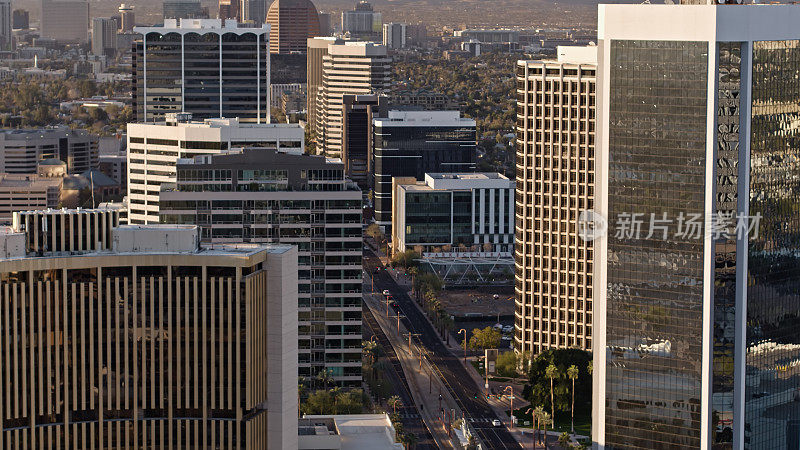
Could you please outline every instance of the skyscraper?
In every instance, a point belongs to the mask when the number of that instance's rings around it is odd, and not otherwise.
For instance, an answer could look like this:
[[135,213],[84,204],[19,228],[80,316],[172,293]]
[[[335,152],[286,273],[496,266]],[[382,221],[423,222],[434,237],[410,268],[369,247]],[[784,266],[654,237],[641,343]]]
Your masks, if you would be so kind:
[[389,87],[391,71],[391,58],[387,56],[386,47],[369,42],[347,42],[343,44],[333,44],[328,47],[328,54],[323,56],[322,86],[317,96],[317,124],[316,128],[318,150],[322,149],[327,156],[340,157],[342,144],[342,99],[344,94],[367,94],[376,93]]
[[12,7],[11,0],[0,0],[0,50],[6,50],[4,51],[12,50],[13,41],[12,28],[13,25],[12,20]]
[[122,32],[127,32],[132,31],[135,24],[135,15],[133,6],[123,3],[119,6],[118,11],[121,22],[119,25],[119,30]]
[[29,11],[22,9],[15,9],[12,13],[12,29],[29,29]]
[[154,227],[122,226],[100,236],[110,248],[60,252],[26,252],[27,230],[0,228],[0,302],[3,306],[3,332],[0,336],[0,397],[3,407],[0,447],[17,448],[21,442],[35,448],[200,448],[217,447],[251,449],[297,448],[296,336],[297,252],[291,245],[199,247],[197,227],[171,225]]
[[368,191],[372,180],[373,164],[373,119],[386,116],[388,112],[387,97],[380,95],[354,95],[348,94],[343,96],[342,139],[342,149],[341,158],[344,164],[345,172],[349,178],[356,182],[363,191]]
[[240,10],[239,8],[240,4],[240,0],[219,0],[218,5],[218,18],[223,20],[230,19],[235,20],[239,20],[240,16]]
[[406,31],[407,25],[403,23],[390,23],[386,24],[383,24],[383,45],[390,49],[398,49],[406,47],[407,35]]
[[345,386],[359,386],[361,382],[362,234],[362,195],[360,190],[345,177],[342,164],[323,157],[279,150],[246,149],[241,152],[197,157],[192,160],[182,160],[177,166],[177,186],[161,193],[160,220],[167,223],[198,224],[202,229],[202,241],[212,243],[239,242],[292,244],[297,246],[300,271],[298,288],[299,354],[295,354],[300,376],[311,382],[322,370],[327,370],[337,384]]
[[382,30],[382,14],[374,11],[372,5],[368,2],[364,0],[360,0],[355,6],[353,10],[343,11],[341,17],[342,33],[348,34],[352,38],[361,39],[359,38],[370,39],[377,37],[380,38],[380,34]]
[[167,183],[176,183],[176,164],[179,159],[222,152],[234,148],[281,149],[288,152],[303,153],[304,147],[303,130],[298,124],[240,124],[237,119],[207,119],[203,122],[192,121],[186,114],[170,114],[165,122],[142,124],[128,124],[128,169],[129,223],[136,224],[158,223],[160,185]]
[[269,121],[270,108],[269,91],[270,69],[268,49],[269,43],[269,25],[257,28],[238,27],[236,21],[215,19],[166,19],[163,27],[136,27],[135,31],[142,34],[142,41],[137,41],[133,59],[133,105],[138,122],[162,121],[166,112],[191,112],[195,119],[226,117],[237,117],[243,122],[265,123]]
[[111,18],[97,17],[92,19],[92,27],[91,50],[94,55],[103,56],[103,55],[112,57],[116,54],[117,36],[117,20]]
[[661,5],[600,5],[598,29],[600,66],[596,210],[610,223],[607,235],[595,241],[594,385],[595,389],[593,439],[600,448],[698,448],[771,449],[796,448],[800,443],[798,391],[800,387],[800,288],[797,283],[800,264],[800,145],[800,30],[800,9],[792,5]]
[[241,21],[251,23],[257,27],[261,27],[265,23],[267,14],[267,0],[241,0],[240,8],[240,13]]
[[41,17],[40,32],[41,36],[54,39],[63,42],[84,43],[88,42],[89,22],[89,5],[87,1],[79,0],[41,0],[41,9],[42,13]]
[[515,329],[515,350],[533,356],[550,349],[575,347],[591,351],[593,251],[592,243],[579,237],[574,221],[582,211],[592,209],[594,196],[595,103],[597,47],[558,47],[558,60],[518,61],[517,66],[517,106],[516,209],[518,218],[516,222],[515,289],[516,300]]
[[459,111],[402,111],[390,110],[386,117],[373,119],[373,143],[374,205],[376,222],[384,228],[386,235],[390,233],[392,222],[392,182],[394,177],[413,177],[420,181],[424,179],[426,173],[474,172],[476,168],[476,150],[477,136],[475,120],[461,117]]
[[271,27],[270,34],[271,47],[269,51],[273,54],[306,53],[308,38],[320,36],[320,29],[319,16],[315,6],[310,0],[275,0],[269,8],[266,18]]
[[164,20],[171,19],[201,19],[208,18],[199,0],[165,0],[162,5],[163,17]]
[[316,128],[318,119],[317,116],[317,96],[322,85],[323,73],[323,57],[328,54],[328,47],[332,44],[341,44],[345,42],[339,38],[331,37],[317,37],[307,39],[307,53],[306,57],[307,71],[307,81],[306,85],[307,89],[307,126],[312,136],[319,136]]

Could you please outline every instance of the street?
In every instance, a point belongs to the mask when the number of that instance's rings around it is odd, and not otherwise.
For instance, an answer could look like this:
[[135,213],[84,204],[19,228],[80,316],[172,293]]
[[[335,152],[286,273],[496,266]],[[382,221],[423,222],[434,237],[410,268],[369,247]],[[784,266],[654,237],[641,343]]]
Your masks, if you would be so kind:
[[363,332],[365,340],[369,340],[371,336],[375,336],[376,340],[384,350],[387,358],[391,364],[386,368],[385,373],[396,390],[396,395],[400,396],[403,406],[398,412],[405,430],[416,435],[417,441],[414,448],[421,449],[437,449],[438,447],[424,423],[410,393],[406,378],[394,349],[391,344],[375,321],[370,309],[366,307],[363,312],[363,318],[365,326]]
[[419,335],[419,340],[431,354],[429,358],[441,378],[481,440],[491,449],[517,449],[521,447],[505,427],[492,427],[492,420],[508,421],[506,417],[497,417],[486,401],[484,389],[476,385],[459,360],[441,341],[432,326],[407,294],[385,270],[375,270],[382,266],[378,257],[371,250],[364,253],[364,267],[374,278],[374,288],[377,293],[388,289],[405,318],[401,320],[406,328]]

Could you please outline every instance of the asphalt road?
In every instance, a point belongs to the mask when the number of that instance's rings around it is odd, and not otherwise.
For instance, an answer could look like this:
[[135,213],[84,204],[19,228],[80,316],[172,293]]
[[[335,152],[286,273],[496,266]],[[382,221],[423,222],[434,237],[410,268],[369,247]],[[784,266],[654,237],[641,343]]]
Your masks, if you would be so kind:
[[493,427],[491,421],[499,418],[487,403],[482,386],[477,386],[472,377],[468,374],[457,356],[453,355],[441,341],[433,328],[407,294],[385,270],[374,270],[382,265],[372,250],[364,252],[364,268],[373,274],[375,292],[387,290],[391,293],[401,312],[406,318],[402,319],[405,326],[414,333],[420,333],[419,340],[430,352],[429,359],[437,369],[441,378],[483,442],[491,449],[517,449],[522,448],[505,427]]
[[412,433],[418,438],[414,448],[428,450],[438,449],[438,446],[424,423],[410,393],[408,383],[396,354],[390,342],[378,325],[369,308],[365,307],[363,313],[363,318],[365,326],[363,330],[364,339],[369,340],[373,335],[383,349],[390,364],[385,369],[385,373],[396,390],[396,394],[400,397],[403,407],[398,410],[405,431]]

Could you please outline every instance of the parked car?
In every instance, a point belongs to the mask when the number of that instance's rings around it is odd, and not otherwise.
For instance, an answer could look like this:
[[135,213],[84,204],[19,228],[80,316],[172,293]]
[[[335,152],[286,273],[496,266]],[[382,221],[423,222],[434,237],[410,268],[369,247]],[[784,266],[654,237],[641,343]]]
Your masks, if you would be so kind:
[[497,419],[494,419],[492,422],[492,426],[497,427],[501,427],[502,425],[501,421]]
[[390,291],[388,290],[383,290],[383,292],[382,292],[384,296],[390,296]]

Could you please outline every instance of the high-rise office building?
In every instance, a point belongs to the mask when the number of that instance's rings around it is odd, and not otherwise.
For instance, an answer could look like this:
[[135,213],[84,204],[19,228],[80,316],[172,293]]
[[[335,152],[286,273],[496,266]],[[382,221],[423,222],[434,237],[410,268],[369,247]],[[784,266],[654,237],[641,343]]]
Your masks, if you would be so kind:
[[391,59],[387,54],[386,47],[369,42],[346,42],[342,44],[333,44],[328,47],[328,54],[323,56],[322,86],[317,96],[317,124],[316,129],[318,150],[321,148],[327,156],[340,157],[342,144],[342,128],[343,96],[350,93],[355,95],[377,93],[389,87],[391,72]]
[[11,0],[0,0],[0,50],[8,51],[13,49],[13,39],[12,30],[13,26],[12,17],[12,5]]
[[591,352],[593,252],[592,242],[581,238],[575,226],[575,220],[583,211],[593,209],[594,186],[597,47],[558,47],[558,60],[518,61],[517,68],[516,208],[517,214],[516,228],[515,283],[516,306],[515,323],[515,350],[521,354],[526,352],[533,356],[550,349],[565,348],[580,348]]
[[304,131],[298,124],[242,124],[236,119],[207,119],[203,122],[193,122],[185,113],[168,116],[167,121],[153,124],[128,124],[127,132],[128,144],[128,184],[129,224],[158,223],[159,195],[161,184],[176,182],[176,164],[179,158],[190,158],[199,155],[220,153],[235,148],[279,149],[286,152],[304,153]]
[[241,0],[240,11],[241,21],[251,23],[258,27],[264,24],[266,20],[268,8],[267,7],[267,0]]
[[355,6],[353,10],[347,11],[343,11],[341,17],[342,33],[358,39],[362,38],[371,39],[379,37],[382,30],[382,14],[374,11],[372,5],[368,2],[364,0],[360,0]]
[[112,18],[97,17],[92,19],[91,51],[94,55],[101,56],[108,56],[112,57],[116,54],[117,36],[117,31],[118,25],[117,20]]
[[514,181],[498,173],[426,173],[423,182],[411,177],[405,183],[403,177],[395,177],[393,187],[392,234],[392,253],[420,248],[424,253],[448,248],[452,251],[469,251],[501,254],[509,259],[514,247]]
[[207,18],[207,12],[198,0],[164,0],[162,7],[163,18],[166,22],[167,19],[202,19]]
[[373,175],[375,220],[389,235],[392,222],[392,185],[394,177],[412,177],[422,181],[427,173],[442,173],[473,172],[476,168],[476,153],[477,133],[475,120],[461,117],[459,111],[402,111],[390,110],[385,118],[377,118],[373,120]]
[[41,0],[41,6],[40,33],[41,37],[51,38],[61,42],[80,43],[84,43],[88,42],[89,25],[89,5],[88,1],[80,0]]
[[271,54],[305,53],[307,49],[307,39],[320,35],[320,29],[319,16],[316,8],[310,0],[275,0],[269,8],[266,18],[271,27],[270,32],[270,50]]
[[235,20],[240,20],[240,11],[239,7],[241,2],[238,0],[219,0],[218,5],[218,14],[217,18],[224,20],[228,19]]
[[316,137],[318,134],[316,129],[317,121],[317,96],[322,85],[323,73],[323,57],[328,54],[328,47],[332,44],[341,44],[345,42],[339,38],[331,37],[317,37],[307,39],[307,52],[306,56],[307,72],[306,86],[307,90],[307,126],[312,135]]
[[362,293],[361,262],[362,258],[361,191],[344,176],[343,165],[320,156],[283,152],[279,150],[247,149],[240,153],[199,156],[191,160],[182,160],[177,166],[177,186],[161,192],[160,218],[162,222],[199,225],[202,229],[202,242],[239,242],[292,244],[299,248],[299,376],[311,382],[322,370],[327,370],[337,383],[346,386],[359,386],[361,381],[361,297]]
[[0,338],[0,396],[3,412],[0,446],[14,449],[22,443],[35,448],[200,448],[217,447],[250,449],[297,448],[297,378],[295,358],[297,347],[297,250],[288,245],[267,245],[199,247],[197,227],[172,225],[155,227],[123,226],[110,231],[111,249],[26,253],[26,230],[0,228],[0,302],[5,320]]
[[608,220],[608,233],[595,241],[594,364],[593,441],[601,448],[680,448],[786,449],[800,446],[797,393],[800,389],[800,288],[797,283],[800,264],[800,168],[797,142],[800,137],[800,30],[800,9],[793,5],[658,5],[600,5],[598,29],[600,66],[596,211]]
[[132,31],[135,24],[135,15],[133,6],[123,3],[118,7],[118,12],[120,17],[119,30],[122,32],[127,32]]
[[319,17],[320,29],[319,36],[329,36],[333,34],[333,29],[331,19],[331,13],[319,12]]
[[66,169],[69,174],[79,174],[97,167],[98,163],[98,137],[84,130],[72,130],[66,127],[57,127],[38,129],[12,129],[0,131],[0,172],[15,174],[35,174],[40,161],[47,159],[58,159],[66,164]]
[[373,153],[373,119],[386,116],[388,112],[387,97],[382,95],[354,95],[348,94],[343,96],[342,137],[342,147],[341,158],[345,167],[345,172],[348,177],[358,184],[362,191],[367,191],[370,187]]
[[29,11],[22,9],[15,9],[12,13],[12,29],[20,29],[24,30],[29,28],[30,21],[29,18]]
[[238,27],[236,21],[215,19],[166,19],[163,27],[136,27],[135,31],[142,35],[142,41],[137,41],[133,61],[133,105],[138,122],[162,121],[166,112],[190,112],[195,119],[226,117],[236,117],[243,122],[269,123],[270,106],[269,93],[270,74],[269,53],[269,24],[256,28]]
[[398,49],[406,47],[407,37],[407,25],[403,23],[388,23],[383,25],[383,45],[387,47],[387,49]]

